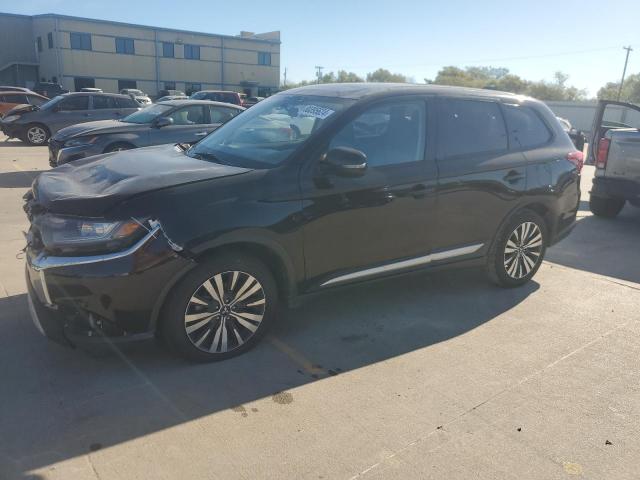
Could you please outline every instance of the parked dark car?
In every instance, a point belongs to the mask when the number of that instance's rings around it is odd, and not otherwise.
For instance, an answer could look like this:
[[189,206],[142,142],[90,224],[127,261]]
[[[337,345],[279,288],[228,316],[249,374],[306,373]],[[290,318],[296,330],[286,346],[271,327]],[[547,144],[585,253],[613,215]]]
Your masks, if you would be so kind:
[[77,92],[60,95],[43,104],[39,107],[35,105],[22,105],[9,110],[0,121],[0,127],[7,136],[18,138],[32,145],[44,145],[57,131],[70,125],[97,120],[116,119],[121,118],[141,108],[134,100],[127,96],[114,94]]
[[583,151],[586,140],[586,135],[582,131],[577,129],[573,127],[569,120],[561,117],[557,117],[559,122],[574,144],[577,150]]
[[382,84],[326,84],[295,89],[272,96],[242,113],[190,148],[161,146],[103,155],[55,168],[38,176],[24,205],[31,224],[26,252],[29,299],[34,322],[45,335],[64,344],[79,344],[103,334],[114,341],[162,335],[170,346],[189,359],[204,361],[228,358],[252,348],[275,319],[280,303],[291,304],[307,293],[427,267],[470,265],[483,266],[492,280],[503,287],[517,287],[529,281],[538,270],[547,248],[565,236],[575,226],[582,159],[550,110],[537,100],[493,91],[447,87]]
[[242,106],[243,104],[241,97],[239,93],[234,91],[208,90],[204,90],[193,93],[189,98],[196,100],[208,100],[233,104],[235,105]]
[[242,112],[244,108],[222,103],[204,101],[179,100],[159,103],[134,113],[119,120],[104,120],[73,125],[60,130],[49,142],[49,160],[52,167],[83,158],[103,153],[169,143],[180,143],[189,144],[197,142],[224,123]]
[[[595,215],[612,218],[618,215],[627,202],[633,206],[640,207],[640,105],[623,102],[604,100],[600,100],[593,123],[591,144],[594,148],[589,148],[590,162],[596,166],[592,189],[590,193],[590,209]],[[625,123],[607,118],[614,115],[624,118]]]
[[50,98],[67,93],[69,93],[69,89],[64,89],[60,84],[49,82],[39,82],[34,86],[33,91],[39,94]]

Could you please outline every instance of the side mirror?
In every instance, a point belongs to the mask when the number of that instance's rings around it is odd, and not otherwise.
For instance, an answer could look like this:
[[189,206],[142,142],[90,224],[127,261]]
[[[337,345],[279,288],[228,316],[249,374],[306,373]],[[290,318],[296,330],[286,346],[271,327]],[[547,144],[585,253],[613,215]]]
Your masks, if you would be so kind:
[[173,119],[168,117],[160,117],[155,119],[153,123],[153,127],[157,128],[161,128],[172,125],[173,123]]
[[360,176],[365,173],[367,166],[367,158],[365,153],[359,150],[348,147],[338,147],[327,152],[324,159],[324,163],[328,166],[331,172],[341,176]]

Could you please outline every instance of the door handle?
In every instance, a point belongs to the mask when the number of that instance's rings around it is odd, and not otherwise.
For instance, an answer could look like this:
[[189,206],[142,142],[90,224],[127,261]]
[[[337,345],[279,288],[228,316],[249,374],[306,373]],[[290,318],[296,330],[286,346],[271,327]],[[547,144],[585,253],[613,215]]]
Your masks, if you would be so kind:
[[205,136],[209,133],[205,131],[206,132],[201,132],[195,133],[195,136],[200,137]]
[[516,183],[521,180],[525,178],[525,174],[516,170],[511,170],[502,178],[508,183],[512,184]]

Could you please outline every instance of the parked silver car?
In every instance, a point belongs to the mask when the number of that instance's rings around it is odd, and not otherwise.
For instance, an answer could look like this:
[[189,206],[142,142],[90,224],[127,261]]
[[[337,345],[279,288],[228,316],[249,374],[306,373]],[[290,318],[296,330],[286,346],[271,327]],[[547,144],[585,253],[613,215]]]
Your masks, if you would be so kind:
[[152,104],[151,98],[147,94],[142,91],[138,89],[122,89],[119,94],[128,95],[143,107],[148,106]]
[[141,109],[140,105],[128,96],[114,94],[77,92],[60,95],[45,103],[39,107],[34,105],[21,105],[8,111],[0,121],[0,128],[8,137],[14,137],[33,145],[43,145],[61,129],[71,125],[98,120],[119,119]]
[[181,143],[188,144],[195,143],[224,123],[242,112],[245,108],[220,102],[185,100],[175,100],[155,104],[119,120],[108,120],[85,123],[68,127],[59,131],[49,142],[49,160],[52,167],[90,156],[116,151],[161,144]]

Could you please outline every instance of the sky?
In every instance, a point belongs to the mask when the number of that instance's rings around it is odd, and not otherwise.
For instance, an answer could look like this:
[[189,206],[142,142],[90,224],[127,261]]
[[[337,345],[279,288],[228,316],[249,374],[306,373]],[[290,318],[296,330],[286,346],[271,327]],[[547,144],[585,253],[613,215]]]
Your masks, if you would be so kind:
[[0,11],[25,14],[56,13],[164,27],[233,35],[245,30],[256,32],[281,30],[281,77],[286,67],[288,82],[314,78],[316,65],[323,66],[325,72],[345,69],[363,75],[378,68],[385,68],[408,76],[418,83],[434,78],[441,67],[450,65],[504,67],[528,80],[552,80],[554,72],[560,70],[569,75],[568,84],[585,89],[591,97],[608,81],[620,81],[625,55],[622,46],[632,45],[627,74],[640,73],[640,0],[617,0],[613,2],[598,0],[535,0],[487,1],[451,0],[436,2],[425,0],[304,0],[244,1],[190,0],[174,1],[156,0],[22,0],[18,2],[0,0]]

